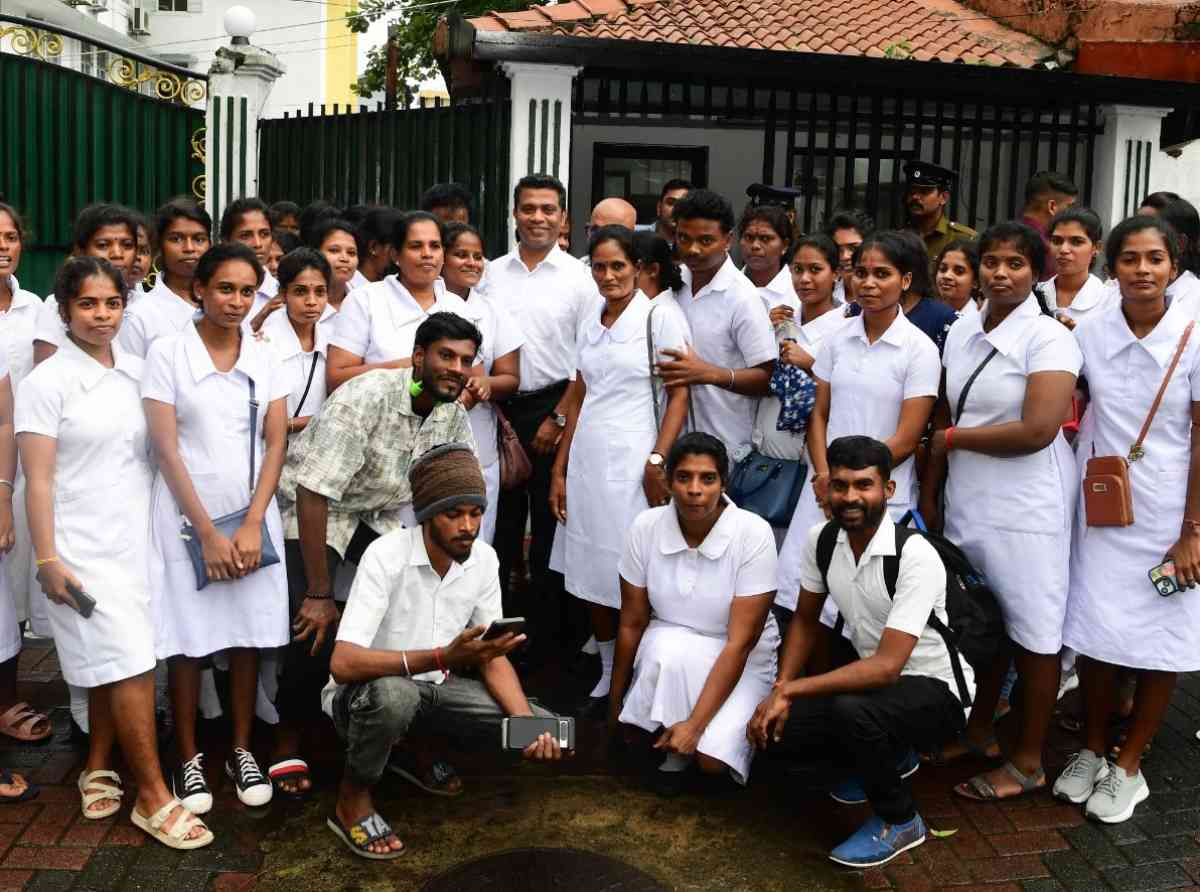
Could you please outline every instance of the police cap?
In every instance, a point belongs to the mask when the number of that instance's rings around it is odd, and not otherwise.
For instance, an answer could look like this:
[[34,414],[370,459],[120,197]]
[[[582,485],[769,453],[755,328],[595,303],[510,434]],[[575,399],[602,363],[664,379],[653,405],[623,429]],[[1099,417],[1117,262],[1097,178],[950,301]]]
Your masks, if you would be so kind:
[[957,178],[957,173],[953,170],[930,163],[917,160],[905,162],[904,172],[909,185],[934,186],[946,191],[951,188]]
[[752,183],[745,192],[750,199],[752,206],[772,205],[789,209],[793,208],[796,200],[802,196],[802,190],[794,188],[770,185],[759,183]]

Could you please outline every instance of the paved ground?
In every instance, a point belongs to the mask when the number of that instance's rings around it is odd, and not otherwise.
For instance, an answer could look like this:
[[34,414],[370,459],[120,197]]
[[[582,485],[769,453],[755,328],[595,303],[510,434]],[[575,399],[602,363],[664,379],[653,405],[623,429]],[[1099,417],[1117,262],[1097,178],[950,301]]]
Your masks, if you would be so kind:
[[[410,853],[385,866],[355,859],[323,828],[338,760],[330,729],[313,728],[314,768],[324,780],[319,796],[305,807],[277,802],[260,815],[237,804],[229,785],[212,770],[218,804],[209,818],[218,840],[211,848],[181,855],[149,842],[128,821],[128,809],[102,823],[81,819],[75,785],[81,754],[69,741],[65,693],[52,650],[34,641],[22,657],[22,696],[54,713],[56,739],[38,748],[0,745],[0,764],[28,772],[44,789],[36,803],[0,807],[0,889],[109,889],[198,890],[417,889],[442,871],[478,856],[522,846],[570,847],[600,852],[633,864],[678,890],[760,890],[953,889],[959,892],[1048,892],[1052,890],[1200,890],[1200,745],[1193,736],[1200,723],[1200,676],[1186,679],[1145,769],[1154,794],[1131,822],[1111,828],[1085,822],[1078,810],[1055,802],[1046,794],[999,806],[977,806],[952,800],[948,788],[976,766],[965,764],[917,775],[922,812],[934,828],[958,831],[902,857],[884,870],[855,873],[834,868],[823,855],[862,821],[864,810],[837,806],[817,790],[826,779],[819,767],[799,775],[761,761],[747,790],[663,799],[645,790],[634,767],[615,768],[586,747],[563,771],[506,763],[493,756],[455,756],[469,792],[456,801],[419,796],[389,783],[380,798],[381,810],[402,831]],[[1073,744],[1066,734],[1055,733],[1053,768],[1062,765]],[[225,754],[212,744],[209,766],[219,766]],[[204,732],[214,742],[226,737],[217,723]]]

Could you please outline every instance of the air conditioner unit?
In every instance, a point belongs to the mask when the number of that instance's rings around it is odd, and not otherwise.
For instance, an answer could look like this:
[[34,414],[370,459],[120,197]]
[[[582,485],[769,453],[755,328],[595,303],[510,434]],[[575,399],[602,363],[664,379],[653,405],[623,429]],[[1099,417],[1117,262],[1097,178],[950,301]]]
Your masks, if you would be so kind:
[[132,36],[150,36],[150,18],[148,12],[143,8],[139,6],[133,6],[130,11],[129,28],[129,34]]

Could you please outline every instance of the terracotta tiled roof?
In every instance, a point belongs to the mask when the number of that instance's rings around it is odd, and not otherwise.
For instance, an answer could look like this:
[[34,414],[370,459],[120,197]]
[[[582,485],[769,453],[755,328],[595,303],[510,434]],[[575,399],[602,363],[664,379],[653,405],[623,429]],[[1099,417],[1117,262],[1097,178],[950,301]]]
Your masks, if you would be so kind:
[[494,12],[468,21],[480,31],[537,32],[571,37],[714,45],[740,48],[970,63],[1031,68],[1054,53],[1051,47],[952,0],[570,0],[553,5],[537,5],[519,12]]

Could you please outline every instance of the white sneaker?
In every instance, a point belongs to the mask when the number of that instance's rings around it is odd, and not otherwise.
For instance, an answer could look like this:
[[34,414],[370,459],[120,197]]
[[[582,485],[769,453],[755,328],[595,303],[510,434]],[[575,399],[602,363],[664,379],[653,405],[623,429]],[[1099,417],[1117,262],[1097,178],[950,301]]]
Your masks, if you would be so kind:
[[236,746],[225,766],[226,775],[235,783],[237,796],[242,803],[251,807],[260,807],[270,802],[273,794],[273,787],[269,779],[264,776],[252,754],[248,751]]
[[1109,772],[1107,761],[1099,755],[1085,748],[1074,755],[1054,784],[1053,793],[1055,797],[1077,804],[1081,804],[1087,801],[1095,790],[1097,783],[1105,778]]
[[1096,785],[1095,790],[1085,804],[1085,815],[1105,823],[1122,823],[1132,816],[1137,805],[1147,799],[1151,793],[1140,769],[1135,776],[1130,776],[1118,766],[1111,764],[1108,775]]

